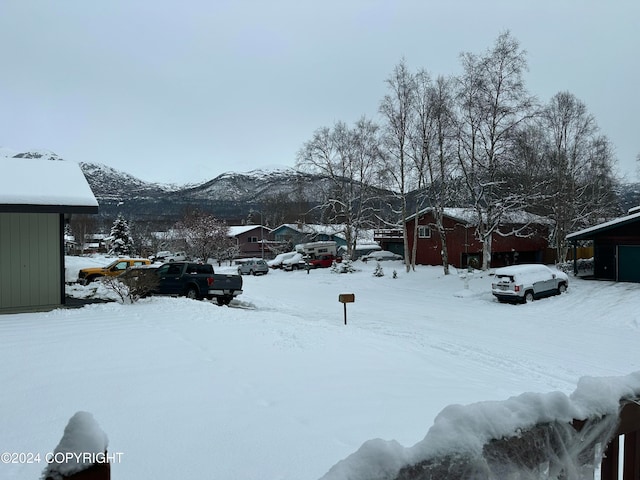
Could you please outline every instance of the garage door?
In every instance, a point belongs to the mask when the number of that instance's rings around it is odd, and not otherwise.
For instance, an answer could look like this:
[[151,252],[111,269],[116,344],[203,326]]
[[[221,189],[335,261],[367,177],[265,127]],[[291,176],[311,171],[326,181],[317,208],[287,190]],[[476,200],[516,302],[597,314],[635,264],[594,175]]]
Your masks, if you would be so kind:
[[640,246],[618,246],[618,252],[617,256],[618,260],[618,281],[636,282],[640,282]]

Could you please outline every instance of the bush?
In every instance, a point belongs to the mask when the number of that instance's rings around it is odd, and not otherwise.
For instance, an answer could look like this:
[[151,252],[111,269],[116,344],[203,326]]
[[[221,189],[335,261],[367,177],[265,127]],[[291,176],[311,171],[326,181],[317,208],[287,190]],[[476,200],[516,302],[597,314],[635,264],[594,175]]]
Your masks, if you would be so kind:
[[159,280],[154,270],[142,269],[129,269],[122,274],[116,277],[103,277],[101,281],[105,287],[114,292],[118,297],[122,303],[134,303],[138,300],[147,296],[153,292],[158,286]]
[[349,259],[344,259],[342,263],[332,262],[331,273],[352,273],[356,271],[356,269],[353,265],[353,261]]
[[[588,259],[577,259],[577,263],[578,275],[585,274],[592,274],[594,267],[594,261],[593,257]],[[568,261],[556,264],[556,268],[568,274],[573,274],[574,270],[574,265],[573,260]]]

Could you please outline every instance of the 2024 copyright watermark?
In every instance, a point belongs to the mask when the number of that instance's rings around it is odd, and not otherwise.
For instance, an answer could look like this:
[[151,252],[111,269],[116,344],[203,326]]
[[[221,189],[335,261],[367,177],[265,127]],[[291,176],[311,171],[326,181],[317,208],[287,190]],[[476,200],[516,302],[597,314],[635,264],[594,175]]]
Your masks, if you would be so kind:
[[123,456],[123,452],[48,452],[44,454],[29,452],[4,452],[0,454],[0,464],[35,464],[44,462],[48,464],[55,463],[59,464],[72,463],[89,464],[112,463],[121,463]]

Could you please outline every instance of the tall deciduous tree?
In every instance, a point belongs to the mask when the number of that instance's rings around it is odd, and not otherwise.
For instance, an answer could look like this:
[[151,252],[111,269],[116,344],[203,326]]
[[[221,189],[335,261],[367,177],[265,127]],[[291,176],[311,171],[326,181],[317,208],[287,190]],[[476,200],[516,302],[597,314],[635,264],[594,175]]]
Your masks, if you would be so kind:
[[[453,176],[455,165],[454,149],[456,136],[454,105],[454,94],[451,80],[440,76],[434,83],[425,71],[419,71],[416,76],[415,124],[410,136],[412,156],[418,181],[418,190],[427,192],[423,201],[416,201],[416,218],[421,207],[428,205],[433,213],[434,224],[428,226],[435,229],[441,243],[441,255],[445,274],[449,274],[449,265],[446,232],[444,225],[444,212],[452,200]],[[418,221],[414,225],[414,239],[412,257],[412,266],[415,262],[418,233]]]
[[548,135],[545,163],[546,170],[550,180],[546,193],[548,214],[554,223],[552,240],[556,247],[556,261],[564,261],[568,248],[566,241],[566,235],[577,229],[597,222],[612,215],[615,178],[614,169],[615,159],[609,141],[601,135],[594,117],[589,113],[585,104],[569,92],[560,92],[554,96],[542,114],[542,127]]
[[337,122],[332,128],[324,127],[314,132],[312,139],[305,143],[297,156],[297,167],[301,170],[325,175],[333,186],[322,206],[328,216],[329,223],[344,225],[344,233],[347,245],[348,255],[352,253],[361,230],[371,227],[373,201],[375,196],[374,179],[380,157],[378,126],[370,120],[363,117],[351,128],[343,122]]
[[458,99],[460,112],[459,135],[460,144],[459,155],[461,170],[477,216],[476,234],[483,246],[483,256],[482,269],[488,269],[491,259],[491,242],[493,233],[498,231],[502,216],[510,211],[522,208],[524,201],[519,195],[504,195],[503,180],[500,173],[505,163],[515,161],[509,155],[510,147],[518,127],[530,116],[534,102],[526,90],[523,77],[527,67],[526,54],[508,31],[498,37],[492,49],[482,56],[466,53],[462,55],[463,73],[460,78]]
[[399,223],[403,231],[404,253],[404,260],[407,272],[410,271],[411,262],[406,225],[408,210],[407,196],[415,187],[412,177],[413,167],[410,155],[410,132],[414,129],[416,93],[416,78],[408,69],[406,63],[403,59],[395,68],[386,81],[389,92],[382,100],[379,110],[385,121],[383,139],[385,168],[384,173],[390,180],[399,198],[400,206],[400,216]]
[[[433,118],[434,112],[433,104],[430,97],[433,86],[432,78],[426,70],[420,70],[414,76],[415,99],[412,111],[413,120],[412,124],[413,128],[408,133],[409,144],[408,155],[412,162],[412,166],[415,177],[415,189],[419,192],[423,192],[430,183],[428,172],[428,165],[434,155],[434,143],[435,131]],[[419,236],[418,213],[425,206],[426,196],[417,195],[413,215],[415,219],[413,235],[414,240],[411,251],[410,259],[411,269],[415,270],[418,240]]]
[[97,225],[95,218],[91,215],[73,215],[71,218],[69,223],[71,231],[77,246],[80,250],[80,254],[84,254],[86,240],[90,234],[96,233]]
[[453,87],[451,78],[439,76],[436,81],[430,97],[433,104],[435,131],[435,155],[428,163],[433,195],[432,207],[435,214],[436,231],[441,241],[442,249],[442,260],[445,275],[449,273],[449,261],[446,231],[444,225],[444,213],[455,195],[455,186],[454,177],[457,171],[455,160],[455,145],[457,137]]
[[222,259],[226,259],[228,252],[233,245],[233,241],[229,236],[229,229],[225,222],[220,221],[210,214],[196,210],[186,213],[183,219],[176,224],[176,229],[184,239],[186,244],[186,250],[189,255],[199,258],[206,262],[211,258]]

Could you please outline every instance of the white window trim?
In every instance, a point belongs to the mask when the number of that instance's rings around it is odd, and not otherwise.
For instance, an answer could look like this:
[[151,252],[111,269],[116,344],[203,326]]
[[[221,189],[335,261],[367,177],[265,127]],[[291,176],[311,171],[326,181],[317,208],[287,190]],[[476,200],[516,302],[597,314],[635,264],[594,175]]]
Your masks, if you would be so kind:
[[[424,225],[418,225],[418,238],[425,238],[423,239],[431,238],[431,230],[428,226]],[[426,235],[425,233],[426,230]]]

